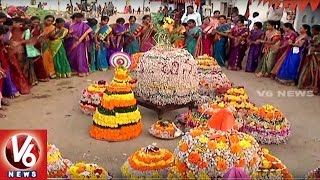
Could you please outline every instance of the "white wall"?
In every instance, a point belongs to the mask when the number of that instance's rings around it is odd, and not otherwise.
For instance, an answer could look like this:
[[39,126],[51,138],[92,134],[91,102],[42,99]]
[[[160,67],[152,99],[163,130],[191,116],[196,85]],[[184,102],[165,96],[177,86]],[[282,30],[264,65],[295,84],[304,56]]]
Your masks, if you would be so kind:
[[312,10],[309,4],[303,12],[302,13],[299,9],[295,20],[295,30],[296,28],[297,32],[302,25],[303,24],[309,24],[311,26],[316,24],[320,24],[320,9],[319,7],[316,11],[312,11]]

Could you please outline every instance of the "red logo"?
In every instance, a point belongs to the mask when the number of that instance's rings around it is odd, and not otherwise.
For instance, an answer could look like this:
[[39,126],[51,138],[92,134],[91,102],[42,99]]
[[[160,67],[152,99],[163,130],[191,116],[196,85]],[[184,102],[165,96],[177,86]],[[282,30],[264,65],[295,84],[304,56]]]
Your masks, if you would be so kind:
[[3,166],[0,166],[0,179],[47,179],[47,171],[46,167],[47,157],[46,151],[47,145],[47,130],[0,130],[0,156]]

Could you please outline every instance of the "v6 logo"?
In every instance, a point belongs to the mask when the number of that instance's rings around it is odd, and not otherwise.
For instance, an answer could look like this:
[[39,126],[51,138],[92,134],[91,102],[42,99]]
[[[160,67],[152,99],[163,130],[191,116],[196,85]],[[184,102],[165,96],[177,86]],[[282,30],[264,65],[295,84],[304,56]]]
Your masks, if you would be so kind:
[[9,163],[14,167],[20,169],[27,169],[33,167],[36,163],[38,161],[40,152],[40,148],[38,144],[35,139],[31,136],[26,134],[18,134],[20,135],[15,135],[11,137],[9,141],[7,143],[5,153],[6,151],[6,157]]

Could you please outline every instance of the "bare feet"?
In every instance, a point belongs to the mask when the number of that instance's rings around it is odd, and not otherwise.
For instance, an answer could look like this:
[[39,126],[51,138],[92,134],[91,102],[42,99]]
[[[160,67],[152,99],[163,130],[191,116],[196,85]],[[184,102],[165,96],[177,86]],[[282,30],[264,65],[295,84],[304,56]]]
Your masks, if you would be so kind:
[[0,118],[5,118],[7,116],[1,113],[0,114]]
[[264,75],[260,72],[258,73],[255,74],[255,75],[260,78],[261,77]]
[[9,97],[11,98],[9,99],[13,99],[16,98],[20,96],[20,93],[18,92],[13,95]]

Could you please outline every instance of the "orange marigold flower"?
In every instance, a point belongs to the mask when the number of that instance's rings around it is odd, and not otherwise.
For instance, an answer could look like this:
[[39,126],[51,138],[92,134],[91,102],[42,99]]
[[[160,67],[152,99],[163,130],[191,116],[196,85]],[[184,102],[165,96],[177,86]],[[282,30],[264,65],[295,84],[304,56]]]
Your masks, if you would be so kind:
[[247,162],[243,159],[242,159],[237,162],[235,164],[236,167],[245,167],[246,163]]
[[226,137],[225,136],[221,136],[217,138],[217,142],[221,142],[226,143],[227,141]]
[[182,143],[180,147],[181,151],[183,151],[184,152],[188,150],[189,148],[187,144],[185,143],[183,143],[183,145]]
[[180,172],[185,173],[187,170],[187,165],[185,163],[181,162],[177,162],[177,164],[176,165],[179,171]]
[[232,144],[230,148],[232,153],[235,154],[237,154],[241,152],[242,151],[242,147],[237,143],[233,143],[235,144]]
[[191,131],[191,136],[194,137],[200,136],[202,133],[203,135],[203,131],[201,130],[195,129]]
[[229,138],[230,143],[238,143],[240,141],[238,136],[236,135],[231,135]]
[[217,164],[217,170],[219,171],[223,171],[227,169],[228,168],[228,164],[224,161],[219,161]]
[[207,142],[208,148],[211,150],[215,150],[217,145],[218,144],[214,141],[211,140]]
[[189,162],[196,164],[198,164],[199,161],[201,161],[201,158],[199,154],[194,152],[191,152],[188,157]]

